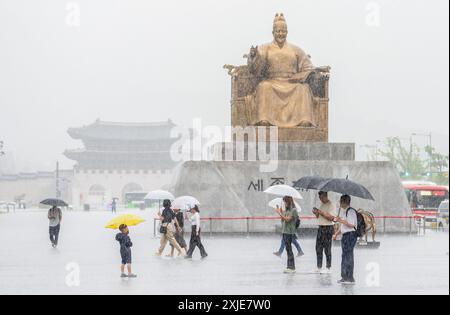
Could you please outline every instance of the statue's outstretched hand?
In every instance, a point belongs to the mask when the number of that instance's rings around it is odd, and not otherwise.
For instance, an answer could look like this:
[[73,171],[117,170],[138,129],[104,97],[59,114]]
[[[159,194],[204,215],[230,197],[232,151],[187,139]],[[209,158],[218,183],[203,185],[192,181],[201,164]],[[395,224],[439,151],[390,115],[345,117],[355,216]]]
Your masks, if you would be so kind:
[[250,50],[249,58],[250,57],[252,59],[256,58],[256,57],[258,53],[258,46],[254,47],[253,45]]

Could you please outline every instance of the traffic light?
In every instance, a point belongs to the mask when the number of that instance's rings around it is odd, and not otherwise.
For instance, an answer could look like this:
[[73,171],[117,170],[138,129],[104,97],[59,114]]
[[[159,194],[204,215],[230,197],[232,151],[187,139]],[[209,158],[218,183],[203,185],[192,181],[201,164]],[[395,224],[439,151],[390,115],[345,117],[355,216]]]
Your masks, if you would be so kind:
[[409,171],[404,171],[400,173],[400,176],[403,177],[410,177],[411,175]]

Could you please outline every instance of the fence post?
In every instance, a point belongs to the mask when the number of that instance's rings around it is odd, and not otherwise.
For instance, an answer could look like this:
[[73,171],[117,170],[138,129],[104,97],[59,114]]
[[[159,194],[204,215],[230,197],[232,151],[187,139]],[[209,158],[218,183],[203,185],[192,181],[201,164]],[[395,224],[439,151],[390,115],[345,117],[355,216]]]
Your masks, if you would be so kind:
[[436,216],[436,231],[439,231],[439,213],[437,213]]
[[210,237],[212,237],[213,231],[212,226],[212,222],[213,222],[212,218],[209,218],[210,224]]
[[423,227],[424,237],[426,234],[426,218],[424,215],[422,219],[423,219]]
[[248,217],[246,218],[247,224],[247,237],[250,237],[250,218]]
[[410,217],[409,220],[409,234],[412,235],[412,217]]
[[383,220],[383,233],[386,234],[386,218],[384,215]]

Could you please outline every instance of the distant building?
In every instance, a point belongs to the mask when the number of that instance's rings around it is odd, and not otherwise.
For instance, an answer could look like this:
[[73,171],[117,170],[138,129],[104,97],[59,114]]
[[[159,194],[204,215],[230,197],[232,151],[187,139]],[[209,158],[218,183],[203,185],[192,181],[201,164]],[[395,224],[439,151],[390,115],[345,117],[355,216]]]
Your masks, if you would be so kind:
[[77,162],[74,168],[74,175],[72,185],[72,202],[75,207],[81,207],[86,204],[97,208],[102,207],[106,208],[113,198],[118,198],[120,202],[125,203],[127,194],[135,192],[144,192],[160,188],[170,183],[172,176],[172,169],[177,165],[171,158],[170,152],[172,145],[177,139],[170,136],[171,131],[175,126],[171,121],[156,123],[114,123],[97,120],[93,124],[79,128],[70,128],[68,132],[70,136],[83,142],[84,148],[76,150],[68,150],[64,152],[65,156]]
[[162,188],[172,182],[172,171],[178,164],[171,159],[171,147],[177,139],[170,136],[171,132],[175,125],[170,121],[155,123],[116,123],[97,120],[92,124],[78,128],[69,128],[68,133],[73,139],[82,140],[83,148],[74,150],[66,150],[63,155],[77,162],[72,170],[61,170],[58,182],[55,172],[44,173],[0,175],[0,201],[12,201],[18,196],[25,195],[26,200],[29,205],[37,205],[40,200],[50,197],[54,197],[57,189],[61,192],[61,197],[78,209],[88,205],[92,208],[101,209],[107,209],[113,198],[118,198],[120,203],[126,203],[126,196],[138,192],[142,193]]
[[66,157],[77,162],[76,171],[92,170],[115,171],[164,171],[172,169],[175,165],[171,158],[170,154],[171,146],[177,139],[170,137],[170,132],[176,126],[170,121],[159,123],[119,123],[103,122],[98,120],[89,126],[78,128],[69,128],[68,133],[74,139],[81,140],[86,148],[75,150],[69,150],[64,153]]

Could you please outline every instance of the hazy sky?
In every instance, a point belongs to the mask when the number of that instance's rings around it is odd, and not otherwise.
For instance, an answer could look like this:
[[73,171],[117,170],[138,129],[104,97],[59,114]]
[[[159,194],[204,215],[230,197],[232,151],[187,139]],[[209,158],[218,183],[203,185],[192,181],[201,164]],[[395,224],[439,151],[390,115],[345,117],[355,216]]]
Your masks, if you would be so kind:
[[[272,22],[275,12],[284,12],[289,26],[289,41],[301,47],[310,54],[315,65],[330,65],[332,69],[330,88],[330,141],[369,144],[388,136],[408,137],[413,132],[433,132],[435,145],[444,152],[448,152],[449,117],[449,15],[448,0],[385,0],[373,1],[351,0],[170,0],[160,1],[138,0],[0,0],[0,138],[16,161],[17,171],[51,170],[57,159],[67,168],[73,163],[62,156],[63,150],[82,146],[67,135],[67,128],[91,124],[95,119],[136,122],[165,120],[170,117],[178,124],[190,126],[194,117],[201,117],[206,125],[226,126],[230,123],[230,80],[222,64],[243,64],[242,56],[253,45],[271,41]],[[427,138],[416,138],[424,146]],[[78,27],[76,17],[77,7],[80,11]]]

